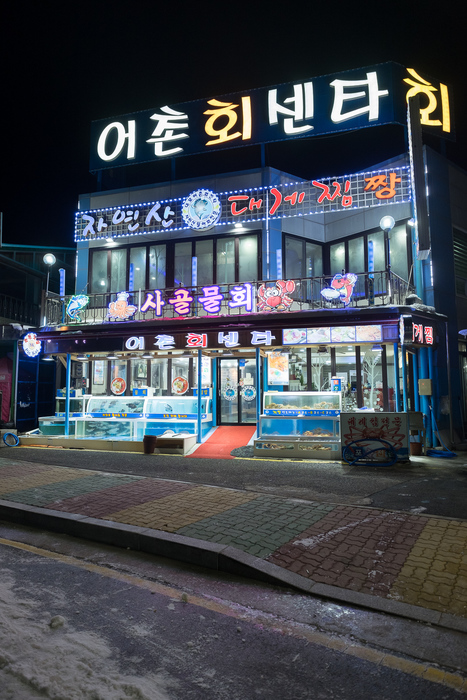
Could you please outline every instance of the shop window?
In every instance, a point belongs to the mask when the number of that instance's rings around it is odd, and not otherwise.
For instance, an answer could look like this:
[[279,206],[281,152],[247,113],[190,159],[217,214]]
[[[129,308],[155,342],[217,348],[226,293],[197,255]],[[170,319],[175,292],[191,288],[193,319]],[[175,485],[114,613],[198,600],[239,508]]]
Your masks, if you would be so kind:
[[110,279],[110,292],[119,292],[127,289],[126,279],[127,263],[127,251],[124,249],[111,250]]
[[92,253],[92,265],[91,288],[91,293],[104,293],[108,291],[108,250],[99,250]]
[[394,227],[390,232],[390,258],[391,270],[400,277],[406,281],[408,278],[408,264],[407,241],[407,230],[405,225]]
[[252,236],[243,236],[239,237],[238,274],[238,282],[252,281],[256,281],[258,273],[258,240],[256,235]]
[[235,238],[224,238],[217,241],[217,284],[224,284],[235,283]]
[[126,386],[127,382],[127,360],[112,361],[110,365],[110,382],[112,387],[112,381],[118,378],[123,379]]
[[308,389],[307,382],[307,353],[305,348],[295,348],[290,352],[289,359],[289,380],[288,391],[305,391]]
[[335,375],[341,379],[342,393],[342,403],[343,411],[354,411],[357,407],[357,379],[355,346],[337,346],[335,349],[335,362],[336,364]]
[[91,387],[91,395],[107,395],[107,379],[108,361],[104,360],[96,360],[92,362]]
[[321,245],[309,242],[304,239],[300,239],[289,236],[285,236],[285,274],[288,279],[294,279],[319,277],[323,274],[322,255],[322,249]]
[[329,391],[331,388],[331,358],[330,349],[327,347],[323,353],[318,346],[312,346],[310,355],[311,365],[311,385],[310,389],[313,391]]
[[130,249],[129,283],[129,291],[140,290],[138,289],[144,290],[146,287],[146,247],[135,247]]
[[377,271],[384,271],[386,268],[386,262],[384,240],[384,231],[378,231],[368,235],[367,240],[373,243],[373,248],[374,270]]
[[362,387],[364,407],[378,411],[383,410],[383,392],[382,369],[382,347],[373,346],[362,346],[361,351]]
[[213,239],[208,239],[206,240],[200,240],[195,242],[195,253],[197,260],[197,286],[203,286],[212,284],[214,278],[213,271]]
[[349,259],[348,267],[349,271],[355,273],[360,273],[365,271],[365,261],[364,238],[361,237],[348,240],[348,261]]
[[386,346],[386,356],[388,396],[388,409],[391,413],[396,411],[396,369],[399,371],[395,366],[394,361],[394,346],[387,344]]
[[346,269],[345,243],[341,242],[330,246],[330,273],[333,275],[340,273]]
[[166,286],[166,245],[163,244],[150,246],[149,251],[149,287],[152,289],[164,289]]
[[147,376],[148,365],[147,360],[143,359],[131,359],[131,372],[130,393],[136,388],[140,388],[148,385],[148,374]]
[[[202,358],[202,388],[211,387],[212,381],[211,358],[203,355]],[[196,389],[198,386],[198,359],[195,355],[193,358],[193,385]]]
[[174,286],[192,286],[192,241],[183,241],[175,244],[174,251]]
[[188,357],[173,357],[171,361],[171,388],[170,395],[187,395],[192,394],[192,384],[190,374],[191,374],[190,369],[192,369],[192,360]]
[[154,391],[154,396],[162,396],[167,395],[167,393],[168,360],[165,358],[159,359],[151,360],[150,365],[150,385]]
[[91,252],[91,293],[96,294],[109,292],[132,291],[151,289],[162,289],[181,286],[190,288],[193,283],[193,257],[197,258],[197,286],[205,286],[216,284],[234,284],[238,282],[258,280],[259,256],[258,235],[242,236],[179,241],[174,243],[96,250]]

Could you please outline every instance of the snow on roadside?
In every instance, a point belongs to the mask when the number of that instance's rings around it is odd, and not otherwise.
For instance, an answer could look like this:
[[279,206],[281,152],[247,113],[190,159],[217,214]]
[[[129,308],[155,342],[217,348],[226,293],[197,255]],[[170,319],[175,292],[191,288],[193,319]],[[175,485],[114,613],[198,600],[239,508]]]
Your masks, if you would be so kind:
[[0,700],[97,700],[170,700],[168,689],[175,686],[164,674],[149,674],[143,677],[126,675],[120,672],[118,665],[106,640],[93,632],[78,631],[62,616],[46,616],[38,610],[38,603],[30,599],[21,598],[14,593],[14,579],[3,570],[0,582]]

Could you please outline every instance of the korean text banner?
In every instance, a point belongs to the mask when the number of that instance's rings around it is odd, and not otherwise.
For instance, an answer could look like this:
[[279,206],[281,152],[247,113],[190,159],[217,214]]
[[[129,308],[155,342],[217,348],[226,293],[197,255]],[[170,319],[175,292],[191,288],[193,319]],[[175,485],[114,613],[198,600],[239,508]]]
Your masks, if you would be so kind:
[[374,66],[263,88],[171,105],[161,104],[154,108],[117,117],[94,121],[91,128],[90,170],[94,171],[184,155],[204,153],[215,150],[321,135],[392,123],[406,124],[406,98],[408,94],[423,93],[430,102],[421,115],[421,124],[446,132],[449,114],[449,96],[445,85],[431,82],[413,70],[392,62]]
[[[403,166],[333,178],[292,183],[215,194],[208,190],[199,190],[193,193],[197,198],[212,197],[218,201],[218,212],[213,223],[218,226],[255,222],[271,219],[303,216],[379,206],[383,204],[395,204],[411,201],[410,173],[408,166]],[[187,197],[139,203],[131,206],[119,206],[102,209],[75,212],[75,241],[110,238],[117,238],[179,230],[186,230],[194,226],[186,216],[187,203],[192,195]]]

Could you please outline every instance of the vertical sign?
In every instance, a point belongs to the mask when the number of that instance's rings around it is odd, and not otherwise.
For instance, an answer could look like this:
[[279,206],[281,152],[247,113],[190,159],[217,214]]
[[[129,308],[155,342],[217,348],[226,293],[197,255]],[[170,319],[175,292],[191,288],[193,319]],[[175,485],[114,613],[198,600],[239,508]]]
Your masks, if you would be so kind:
[[370,240],[368,243],[368,268],[369,272],[368,279],[368,290],[369,304],[370,306],[374,305],[374,250],[374,243]]
[[282,262],[282,250],[283,249],[279,248],[276,251],[276,278],[279,280],[283,279]]
[[413,190],[413,200],[414,204],[417,259],[422,260],[427,259],[431,248],[427,206],[426,188],[420,118],[420,98],[418,94],[409,98],[408,103],[408,124],[409,150]]
[[61,268],[59,269],[60,281],[60,297],[64,297],[65,295],[65,269]]

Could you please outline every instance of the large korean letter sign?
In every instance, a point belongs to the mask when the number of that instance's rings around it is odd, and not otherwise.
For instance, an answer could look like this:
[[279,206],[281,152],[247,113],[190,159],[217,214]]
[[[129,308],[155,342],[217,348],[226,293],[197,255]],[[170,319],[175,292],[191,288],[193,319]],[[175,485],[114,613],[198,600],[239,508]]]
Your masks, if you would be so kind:
[[92,123],[90,171],[222,149],[333,133],[392,123],[406,124],[406,95],[420,93],[427,104],[421,111],[421,124],[444,136],[452,135],[448,87],[395,63],[389,62],[383,64],[310,79],[301,82],[284,84],[173,105],[160,105],[155,108],[114,118],[99,120]]

